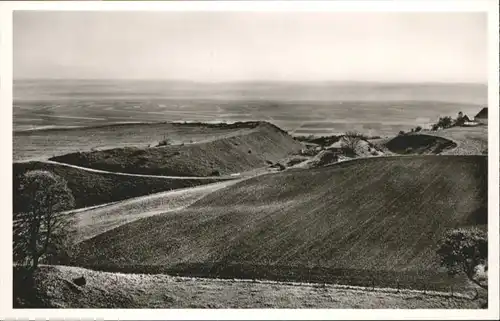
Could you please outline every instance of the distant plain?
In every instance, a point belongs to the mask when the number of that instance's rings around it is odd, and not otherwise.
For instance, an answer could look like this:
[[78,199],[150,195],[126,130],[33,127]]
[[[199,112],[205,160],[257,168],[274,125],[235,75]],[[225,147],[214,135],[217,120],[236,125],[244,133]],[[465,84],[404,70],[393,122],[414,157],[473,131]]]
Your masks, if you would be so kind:
[[395,84],[326,82],[322,83],[271,82],[233,83],[199,83],[166,81],[64,80],[19,80],[14,82],[13,124],[14,134],[14,161],[51,157],[80,150],[154,144],[167,134],[177,143],[205,140],[209,138],[203,130],[195,129],[181,132],[153,126],[125,126],[118,128],[101,127],[97,130],[60,130],[65,127],[86,126],[97,126],[120,123],[163,122],[227,122],[257,120],[269,121],[294,135],[330,135],[355,129],[368,135],[390,136],[417,126],[427,126],[441,116],[455,115],[459,110],[473,117],[487,102],[487,86],[476,84]]

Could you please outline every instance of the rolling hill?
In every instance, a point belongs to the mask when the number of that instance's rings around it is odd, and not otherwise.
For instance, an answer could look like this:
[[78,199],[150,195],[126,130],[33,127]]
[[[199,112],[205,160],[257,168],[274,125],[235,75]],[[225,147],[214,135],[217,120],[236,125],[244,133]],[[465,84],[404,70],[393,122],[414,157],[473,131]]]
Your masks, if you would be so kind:
[[256,125],[252,122],[229,124],[189,123],[174,123],[170,122],[158,123],[147,123],[135,123],[115,124],[70,128],[52,128],[22,131],[14,131],[13,136],[13,157],[15,161],[37,160],[76,152],[117,148],[130,147],[141,147],[145,148],[149,145],[155,145],[166,136],[175,144],[209,141],[237,134],[252,128]]
[[76,225],[76,229],[74,237],[74,242],[79,242],[97,235],[127,223],[146,217],[163,214],[169,211],[176,210],[188,206],[208,194],[214,191],[236,183],[241,180],[228,180],[219,182],[193,187],[172,190],[129,199],[115,203],[72,211],[75,217]]
[[371,282],[394,286],[396,281],[407,287],[431,286],[448,289],[449,284],[464,284],[463,280],[450,279],[439,271],[435,250],[446,230],[460,226],[487,224],[487,156],[402,156],[361,159],[313,169],[296,169],[252,178],[210,194],[184,209],[142,219],[116,228],[81,243],[74,257],[73,264],[112,271],[162,272],[209,276],[299,280],[356,284]]
[[291,154],[299,151],[302,145],[285,132],[270,123],[262,122],[244,123],[252,128],[222,138],[196,144],[174,145],[146,148],[122,148],[80,153],[73,153],[51,158],[51,160],[96,169],[132,173],[158,175],[193,176],[210,176],[217,173],[222,175],[241,172],[269,165],[269,162],[275,162]]
[[60,176],[65,179],[75,198],[76,208],[80,208],[98,205],[123,200],[129,198],[175,189],[190,187],[204,184],[213,183],[222,180],[217,178],[197,179],[186,179],[141,177],[133,176],[117,175],[110,173],[97,173],[62,165],[33,161],[35,162],[17,163],[13,163],[13,181],[14,213],[22,211],[23,205],[19,202],[20,197],[19,186],[21,176],[26,172],[30,170],[46,170]]

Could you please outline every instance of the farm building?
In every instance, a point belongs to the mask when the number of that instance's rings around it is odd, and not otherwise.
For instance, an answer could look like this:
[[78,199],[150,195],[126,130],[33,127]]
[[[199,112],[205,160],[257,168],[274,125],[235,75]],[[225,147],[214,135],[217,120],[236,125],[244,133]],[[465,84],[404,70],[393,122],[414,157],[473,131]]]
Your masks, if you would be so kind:
[[485,107],[475,116],[474,121],[483,124],[487,124],[488,122],[488,111],[487,107]]
[[458,126],[468,126],[465,124],[468,124],[470,126],[471,121],[467,115],[465,115],[461,112],[459,112],[458,115],[455,125]]

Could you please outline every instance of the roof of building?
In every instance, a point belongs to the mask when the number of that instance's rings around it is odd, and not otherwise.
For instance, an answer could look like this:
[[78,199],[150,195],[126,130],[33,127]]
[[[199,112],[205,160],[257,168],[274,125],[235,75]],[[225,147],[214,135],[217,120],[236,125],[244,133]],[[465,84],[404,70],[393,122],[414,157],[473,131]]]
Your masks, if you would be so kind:
[[485,107],[474,117],[477,118],[487,118],[488,116],[488,109],[489,108]]

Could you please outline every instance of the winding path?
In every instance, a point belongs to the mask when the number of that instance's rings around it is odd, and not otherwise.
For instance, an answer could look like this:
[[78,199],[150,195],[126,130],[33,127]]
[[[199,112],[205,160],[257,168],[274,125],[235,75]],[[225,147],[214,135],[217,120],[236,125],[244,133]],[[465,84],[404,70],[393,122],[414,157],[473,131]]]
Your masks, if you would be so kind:
[[39,162],[51,164],[73,168],[90,172],[105,174],[114,175],[138,177],[151,178],[177,179],[198,180],[211,180],[215,179],[224,180],[232,180],[238,177],[240,175],[220,176],[206,176],[202,177],[198,176],[169,176],[155,175],[139,174],[119,172],[110,171],[95,169],[64,163],[54,161],[50,160],[39,160]]

